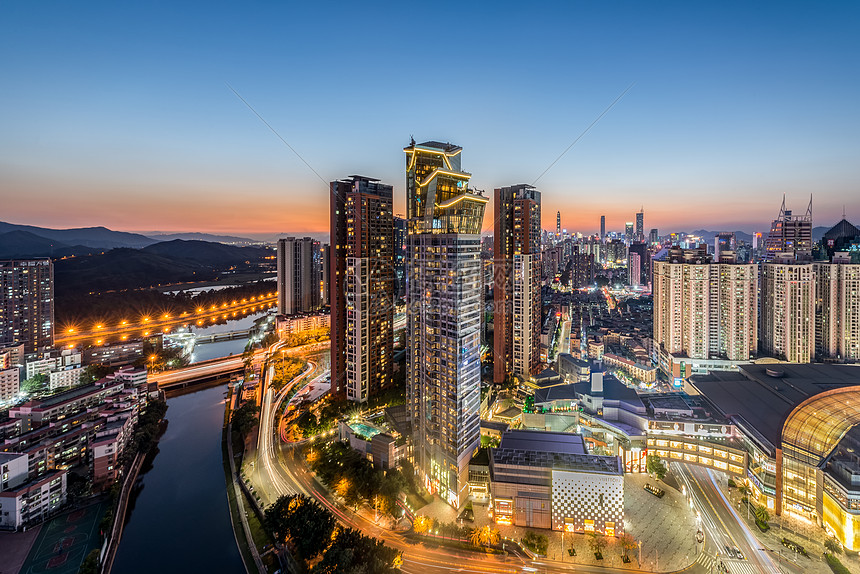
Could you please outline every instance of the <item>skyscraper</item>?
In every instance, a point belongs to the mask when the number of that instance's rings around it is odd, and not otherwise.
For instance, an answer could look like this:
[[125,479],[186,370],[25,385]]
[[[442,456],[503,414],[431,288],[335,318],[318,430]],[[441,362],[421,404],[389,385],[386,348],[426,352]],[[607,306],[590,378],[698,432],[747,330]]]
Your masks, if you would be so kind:
[[40,351],[53,345],[54,323],[53,265],[51,259],[46,259],[0,261],[0,339],[0,348],[10,346],[23,344],[25,353]]
[[320,291],[321,271],[319,243],[308,237],[298,239],[293,237],[279,239],[277,253],[277,277],[279,314],[288,315],[317,311],[320,305]]
[[695,359],[724,358],[735,361],[747,361],[755,355],[757,348],[757,294],[758,274],[756,265],[728,264],[714,264],[703,246],[692,250],[671,249],[668,260],[653,262],[653,281],[654,315],[653,330],[654,342],[666,353]]
[[649,233],[649,243],[653,245],[658,243],[659,242],[659,238],[658,229],[656,228],[652,228]]
[[541,304],[540,205],[541,197],[540,192],[530,185],[522,184],[514,186],[495,189],[494,212],[494,382],[502,384],[510,373],[526,378],[537,373],[540,366]]
[[860,360],[860,264],[852,264],[846,253],[837,253],[832,262],[813,263],[816,284],[815,293],[815,351],[817,359],[837,359],[842,361],[855,362]]
[[600,241],[604,240],[606,234],[605,229],[605,215],[601,215],[600,222]]
[[392,384],[394,289],[394,250],[393,187],[367,177],[354,175],[347,179],[331,182],[331,239],[335,252],[330,262],[333,284],[331,290],[331,396],[363,403]]
[[644,241],[645,237],[644,232],[644,208],[635,214],[635,241]]
[[785,210],[785,197],[783,197],[779,215],[772,223],[771,230],[767,237],[765,245],[764,261],[772,261],[779,257],[784,260],[786,256],[798,261],[810,261],[812,246],[812,200],[811,196],[806,214],[802,216],[793,216],[791,210]]
[[487,198],[468,189],[470,174],[461,170],[461,148],[455,145],[431,141],[418,145],[413,141],[406,149],[406,191],[409,283],[407,291],[407,404],[412,424],[415,466],[423,485],[455,506],[463,505],[468,495],[468,469],[471,456],[479,443],[481,299],[481,227]]
[[625,242],[627,246],[631,245],[633,240],[634,232],[634,222],[625,222]]
[[557,211],[556,226],[556,237],[559,238],[561,237],[561,218],[560,211]]
[[815,270],[812,263],[799,263],[790,259],[791,255],[786,255],[774,262],[764,262],[761,267],[761,315],[760,338],[762,350],[767,355],[798,363],[809,363],[815,354]]
[[641,256],[632,250],[628,252],[628,284],[632,287],[637,287],[641,285]]
[[591,286],[594,280],[594,276],[595,258],[594,254],[586,252],[585,246],[581,245],[574,245],[570,258],[571,281],[570,286],[575,289]]

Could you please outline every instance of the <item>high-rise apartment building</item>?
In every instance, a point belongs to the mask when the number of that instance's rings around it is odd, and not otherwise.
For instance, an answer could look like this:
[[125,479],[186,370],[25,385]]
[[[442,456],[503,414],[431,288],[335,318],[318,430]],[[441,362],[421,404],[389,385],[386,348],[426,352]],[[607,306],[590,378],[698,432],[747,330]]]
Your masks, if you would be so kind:
[[602,241],[604,240],[606,235],[605,226],[605,215],[601,215],[600,222],[600,240]]
[[0,261],[0,294],[0,348],[23,344],[25,353],[36,352],[53,346],[54,332],[54,304],[53,265],[50,259],[44,259]]
[[690,250],[672,249],[666,261],[653,261],[653,277],[654,319],[653,330],[654,342],[667,353],[697,359],[722,358],[735,361],[747,361],[755,355],[757,347],[757,294],[758,274],[756,265],[714,264],[703,247]]
[[809,363],[815,354],[815,286],[815,269],[812,263],[795,263],[788,255],[774,262],[766,262],[761,265],[761,310],[760,339],[762,352],[770,356],[798,363]]
[[786,257],[799,261],[810,261],[812,246],[812,200],[811,196],[806,213],[801,216],[793,216],[791,210],[785,210],[785,197],[784,196],[778,217],[773,222],[765,243],[764,261],[773,261],[778,258],[784,261]]
[[635,214],[635,241],[643,242],[645,238],[644,231],[644,208]]
[[329,243],[323,243],[320,249],[321,255],[321,307],[330,303],[330,289],[331,283],[330,279],[331,263],[331,252]]
[[277,260],[278,303],[280,315],[288,315],[316,311],[320,308],[321,259],[319,243],[308,237],[298,239],[294,237],[278,239]]
[[510,373],[525,378],[537,374],[540,367],[541,301],[540,205],[541,201],[540,192],[530,185],[522,184],[495,189],[494,208],[494,382],[502,384]]
[[364,402],[392,384],[394,301],[394,247],[393,187],[371,178],[356,175],[330,183],[331,242],[335,250],[330,262],[331,290],[331,396],[357,402]]
[[570,257],[571,282],[570,286],[575,289],[591,286],[594,281],[595,257],[592,253],[588,253],[584,245],[573,245]]
[[406,149],[406,189],[409,285],[407,291],[407,404],[412,424],[415,465],[423,485],[455,506],[463,505],[468,495],[468,469],[472,454],[479,444],[480,354],[482,310],[481,275],[481,227],[487,198],[468,189],[470,174],[461,170],[461,147],[433,141],[417,144],[413,141]]
[[656,228],[652,228],[649,233],[649,243],[653,245],[659,243],[659,238],[658,229]]
[[[628,248],[628,281],[631,286],[636,285],[646,285],[650,282],[651,276],[651,254],[648,248],[648,245],[640,241],[636,241]],[[632,262],[634,255],[638,258],[637,264],[633,266]]]
[[822,262],[813,264],[816,285],[815,292],[815,354],[818,359],[832,359],[851,362],[860,361],[860,264],[852,264],[847,254],[836,253],[831,263]]

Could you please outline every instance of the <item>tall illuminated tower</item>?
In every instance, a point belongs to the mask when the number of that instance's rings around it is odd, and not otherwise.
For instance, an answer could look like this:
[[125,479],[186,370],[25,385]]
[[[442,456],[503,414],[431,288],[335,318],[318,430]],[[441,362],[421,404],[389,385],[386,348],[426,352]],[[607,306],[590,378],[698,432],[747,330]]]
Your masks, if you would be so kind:
[[508,375],[512,373],[526,379],[538,373],[540,366],[541,304],[540,192],[530,185],[520,184],[513,186],[495,189],[494,210],[494,383],[504,383]]
[[407,258],[408,281],[407,298],[407,403],[412,424],[415,465],[424,486],[458,508],[468,497],[468,468],[471,457],[479,442],[481,292],[481,227],[487,198],[468,190],[470,174],[461,170],[461,147],[433,141],[417,144],[413,141],[406,149]]
[[392,384],[392,375],[395,248],[394,244],[393,187],[370,178],[354,175],[347,179],[331,182],[331,238],[335,256],[330,258],[330,275],[334,280],[330,289],[331,327],[331,396],[362,403]]
[[635,214],[635,241],[644,241],[645,237],[644,230],[644,208]]
[[47,258],[30,260],[14,260],[0,261],[0,347],[24,344],[25,353],[43,351],[53,345],[54,331],[54,273],[52,261]]

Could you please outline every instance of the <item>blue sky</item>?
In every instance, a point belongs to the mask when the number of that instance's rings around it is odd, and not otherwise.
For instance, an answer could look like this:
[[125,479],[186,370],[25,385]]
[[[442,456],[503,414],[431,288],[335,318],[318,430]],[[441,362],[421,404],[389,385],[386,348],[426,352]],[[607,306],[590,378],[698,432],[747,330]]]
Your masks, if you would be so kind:
[[358,172],[395,184],[398,212],[403,210],[404,159],[401,149],[410,139],[451,141],[464,147],[463,164],[478,189],[532,181],[632,82],[635,86],[542,180],[544,227],[552,228],[559,208],[565,228],[593,233],[603,212],[609,229],[620,229],[644,205],[647,228],[762,230],[776,214],[784,192],[790,208],[804,209],[810,193],[815,195],[815,225],[835,224],[845,203],[849,219],[860,222],[860,3],[435,2],[399,3],[165,2],[0,3],[0,197],[0,220],[58,227],[98,225],[131,230],[195,230],[232,233],[321,231],[327,228],[328,188],[226,88],[229,82],[327,181]]

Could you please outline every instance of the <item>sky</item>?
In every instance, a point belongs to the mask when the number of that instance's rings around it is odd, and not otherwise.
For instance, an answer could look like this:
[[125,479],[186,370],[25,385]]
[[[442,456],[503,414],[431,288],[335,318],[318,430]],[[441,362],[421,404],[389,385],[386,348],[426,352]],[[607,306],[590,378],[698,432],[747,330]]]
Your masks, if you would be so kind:
[[[183,231],[242,234],[321,232],[328,230],[328,181],[358,173],[395,185],[395,213],[404,213],[405,158],[401,149],[414,139],[448,141],[463,146],[463,169],[472,173],[472,185],[491,194],[494,187],[532,182],[629,86],[629,91],[541,179],[543,228],[554,229],[557,209],[565,229],[594,234],[604,213],[608,230],[620,230],[644,207],[646,230],[766,230],[786,193],[788,209],[803,211],[813,193],[815,225],[834,225],[845,209],[849,220],[860,223],[860,3],[854,2],[419,2],[170,2],[0,2],[0,221],[54,227],[105,226],[116,230]],[[230,90],[232,86],[300,156],[301,160]],[[490,206],[484,227],[492,227]]]

